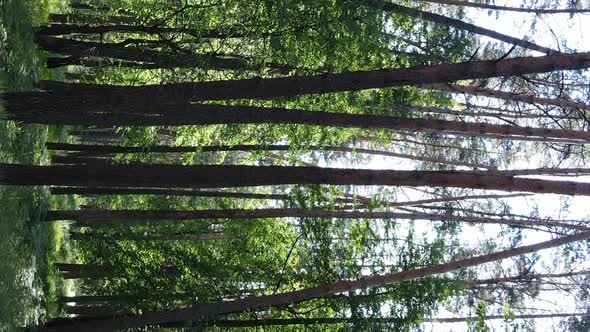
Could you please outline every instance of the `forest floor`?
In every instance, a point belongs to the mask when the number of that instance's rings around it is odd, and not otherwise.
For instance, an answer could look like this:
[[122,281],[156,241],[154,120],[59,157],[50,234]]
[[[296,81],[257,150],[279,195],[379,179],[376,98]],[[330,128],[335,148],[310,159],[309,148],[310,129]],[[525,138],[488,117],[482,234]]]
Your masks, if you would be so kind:
[[[48,206],[74,208],[77,203],[66,198],[56,199],[50,197],[46,187],[20,187],[0,186],[0,331],[14,331],[20,326],[32,325],[58,314],[57,298],[65,286],[52,267],[54,262],[65,261],[71,257],[73,250],[68,244],[66,226],[43,221]],[[36,80],[51,78],[57,79],[60,73],[54,73],[50,76],[43,64],[43,55],[38,52],[33,42],[32,26],[43,22],[50,10],[55,10],[47,0],[1,0],[0,5],[0,91],[24,91],[32,89]],[[20,125],[11,121],[0,121],[0,163],[46,164],[50,158],[44,146],[47,140],[62,140],[65,135],[63,128],[46,126]]]

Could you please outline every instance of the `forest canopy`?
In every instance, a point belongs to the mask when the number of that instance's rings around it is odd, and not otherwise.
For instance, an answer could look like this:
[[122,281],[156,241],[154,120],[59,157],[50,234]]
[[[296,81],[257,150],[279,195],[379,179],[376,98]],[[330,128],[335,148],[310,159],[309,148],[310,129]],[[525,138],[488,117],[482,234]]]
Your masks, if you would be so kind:
[[[36,308],[34,314],[20,315],[8,309],[2,328],[44,331],[286,331],[416,331],[449,328],[470,331],[552,329],[578,331],[588,330],[588,203],[590,169],[586,165],[590,103],[590,54],[581,31],[588,26],[589,5],[583,1],[307,0],[51,0],[43,4],[2,2],[3,19],[27,18],[19,24],[0,24],[0,58],[6,63],[0,95],[3,121],[0,130],[0,201],[7,209],[2,250],[19,243],[18,253],[2,262],[12,294],[31,293],[35,287],[23,283],[28,272],[44,293],[20,303],[8,296],[1,308]],[[27,45],[36,49],[27,56]]]

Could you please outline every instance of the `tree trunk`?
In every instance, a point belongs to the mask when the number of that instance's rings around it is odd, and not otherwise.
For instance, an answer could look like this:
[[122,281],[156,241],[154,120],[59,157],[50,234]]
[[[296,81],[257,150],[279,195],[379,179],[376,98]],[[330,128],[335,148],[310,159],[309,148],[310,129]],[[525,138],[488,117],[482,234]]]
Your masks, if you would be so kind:
[[568,195],[590,195],[590,184],[565,181],[551,181],[539,179],[523,178],[465,171],[401,171],[282,166],[254,166],[220,165],[187,166],[175,165],[61,165],[43,166],[0,164],[0,184],[11,185],[47,185],[113,187],[176,188],[213,188],[297,184],[368,185],[448,187],[563,194]]
[[[91,57],[105,57],[134,62],[152,64],[159,68],[171,68],[186,67],[191,68],[198,67],[215,69],[220,70],[259,70],[263,67],[249,63],[249,60],[242,57],[232,56],[222,56],[214,54],[176,53],[134,46],[129,47],[124,44],[112,44],[82,41],[39,35],[35,38],[38,45],[46,51],[72,56],[69,59],[73,63],[64,63],[68,58],[62,59],[62,63],[55,62],[51,65],[70,64],[80,64],[80,58]],[[287,73],[294,68],[286,66],[274,64],[269,64],[268,68],[274,69],[283,73]]]
[[590,232],[584,232],[530,245],[458,260],[447,263],[393,273],[366,277],[358,280],[346,281],[341,281],[316,287],[308,288],[290,292],[215,303],[197,305],[189,307],[170,310],[147,312],[142,314],[92,320],[70,320],[69,323],[63,322],[62,325],[46,326],[42,327],[40,331],[93,331],[118,330],[152,325],[171,322],[198,320],[216,315],[240,312],[252,309],[281,306],[336,294],[386,285],[392,283],[406,281],[430,276],[475,266],[562,245],[576,241],[586,240],[590,238]]
[[177,196],[213,197],[239,198],[244,199],[259,199],[282,200],[288,200],[292,198],[289,195],[283,194],[272,194],[256,193],[236,192],[214,191],[188,190],[184,189],[149,188],[115,188],[93,187],[51,187],[50,191],[52,195],[72,194],[85,195],[154,195]]
[[532,273],[520,275],[505,277],[485,279],[479,279],[470,283],[477,285],[490,284],[494,284],[510,282],[518,283],[521,282],[531,282],[531,280],[547,279],[554,278],[566,278],[581,275],[586,275],[590,274],[590,270],[583,270],[579,271],[574,271],[563,273],[552,273],[542,274]]
[[64,66],[77,65],[89,67],[102,67],[106,66],[119,67],[133,68],[140,69],[159,69],[162,67],[153,63],[146,63],[131,61],[127,61],[119,60],[108,58],[83,58],[72,56],[68,56],[66,57],[48,57],[46,63],[48,68],[56,68]]
[[139,21],[135,18],[130,16],[119,16],[97,15],[83,13],[79,12],[74,13],[60,14],[50,14],[48,18],[48,22],[63,24],[67,23],[78,24],[86,24],[91,23],[100,24],[123,25],[123,24],[132,25],[137,24]]
[[134,112],[106,114],[93,109],[80,112],[70,112],[73,106],[64,108],[55,112],[48,111],[38,112],[33,109],[10,110],[7,115],[10,119],[30,123],[47,124],[92,125],[136,125],[140,126],[173,125],[250,124],[292,124],[329,126],[349,128],[360,128],[431,131],[468,134],[473,135],[498,135],[526,140],[535,138],[543,140],[550,138],[586,141],[590,141],[590,133],[585,131],[577,131],[558,129],[523,127],[441,120],[404,118],[384,116],[297,110],[298,109],[271,108],[248,106],[235,106],[204,104],[178,104],[174,105],[162,105],[162,109],[154,110],[150,114],[134,113]]
[[47,142],[46,147],[50,150],[57,150],[87,152],[78,155],[82,157],[89,156],[97,157],[102,153],[110,154],[115,153],[172,153],[195,152],[243,151],[278,151],[301,150],[354,153],[358,153],[399,158],[448,165],[470,167],[476,169],[480,168],[487,169],[492,168],[487,165],[472,163],[465,161],[455,161],[394,152],[353,147],[329,146],[310,146],[296,147],[288,145],[230,145],[208,146],[153,146],[135,147],[115,145],[98,145],[55,143]]
[[582,176],[590,174],[590,168],[539,168],[535,169],[525,169],[503,170],[494,170],[490,172],[497,172],[502,175],[511,176],[541,175],[570,176]]
[[437,84],[427,85],[424,87],[431,89],[453,93],[466,94],[489,97],[503,100],[528,103],[529,104],[536,105],[555,106],[564,108],[566,107],[581,110],[590,111],[590,105],[565,99],[557,99],[537,97],[533,94],[528,94],[509,92],[474,86],[447,83],[445,84]]
[[185,233],[173,234],[151,235],[133,234],[110,234],[106,235],[102,234],[98,234],[91,232],[82,233],[78,232],[74,232],[70,234],[70,239],[82,241],[95,240],[122,241],[220,241],[231,240],[232,238],[222,234],[189,234]]
[[76,315],[86,317],[111,317],[119,315],[125,314],[126,310],[122,308],[118,308],[109,306],[93,305],[76,305],[72,306],[64,306],[62,307],[66,314]]
[[[488,315],[480,318],[476,316],[472,317],[464,317],[442,318],[435,318],[424,320],[424,322],[433,323],[457,323],[471,321],[476,321],[483,318],[483,320],[492,320],[503,319],[507,318],[503,315]],[[514,319],[531,319],[554,318],[562,318],[580,316],[586,316],[588,313],[551,313],[547,314],[519,314],[514,316]]]
[[587,230],[586,226],[574,225],[557,221],[540,219],[532,220],[501,218],[489,218],[417,212],[409,213],[361,211],[349,211],[314,209],[284,208],[269,209],[234,209],[212,210],[90,210],[51,210],[47,212],[46,221],[65,220],[83,221],[81,222],[112,220],[119,222],[130,221],[138,223],[143,223],[161,220],[178,220],[213,219],[245,219],[268,218],[332,218],[355,219],[395,219],[418,220],[429,220],[433,221],[442,220],[456,222],[462,222],[482,224],[504,224],[517,227],[537,226],[552,227],[560,227],[577,230]]
[[[195,325],[198,326],[202,325],[229,328],[252,327],[277,326],[300,325],[316,325],[341,324],[352,325],[356,323],[375,323],[380,324],[389,323],[404,322],[399,318],[374,318],[370,317],[362,318],[347,318],[327,317],[325,318],[295,318],[273,319],[232,320],[223,319],[217,320],[197,321]],[[525,314],[515,315],[514,319],[560,318],[580,316],[586,316],[586,313],[554,313],[550,314]],[[434,318],[422,320],[426,323],[451,323],[471,321],[477,321],[481,317],[458,317],[454,318]],[[190,322],[180,322],[163,325],[166,327],[190,327],[194,324]],[[504,315],[489,315],[482,317],[485,320],[505,319]]]
[[[488,108],[493,109],[493,107],[478,106],[472,105],[467,109],[460,110],[435,107],[404,106],[399,105],[394,105],[386,107],[392,110],[402,110],[415,113],[425,113],[448,114],[456,116],[481,117],[492,117],[502,119],[506,118],[507,119],[551,119],[551,115],[531,114],[527,114],[526,111],[520,112],[516,111],[502,110],[498,108],[495,108],[496,112],[475,111],[472,109],[481,108]],[[580,120],[582,117],[563,117],[555,114],[555,118],[562,119]]]
[[38,36],[44,35],[49,36],[73,34],[102,34],[114,32],[135,33],[158,34],[183,33],[199,38],[242,38],[248,35],[243,32],[239,32],[234,29],[225,29],[228,31],[219,30],[219,29],[204,31],[191,30],[183,28],[175,28],[156,26],[135,25],[125,24],[93,25],[81,24],[70,24],[54,23],[47,26],[42,26],[34,28],[35,32]]
[[444,25],[467,31],[476,34],[485,36],[505,42],[509,44],[517,45],[532,50],[547,54],[552,54],[559,53],[559,51],[544,47],[528,41],[510,36],[504,34],[455,19],[441,15],[423,11],[416,9],[399,5],[393,3],[380,0],[365,0],[367,6],[383,10],[388,12],[410,16],[415,18],[422,19],[438,24]]
[[58,263],[57,263],[53,266],[57,267],[60,272],[61,277],[64,279],[92,278],[95,278],[103,275],[107,272],[105,268],[100,266],[85,264]]
[[467,0],[420,0],[423,1],[440,4],[452,5],[465,7],[469,7],[492,10],[507,11],[520,12],[538,14],[553,14],[566,13],[570,14],[579,13],[586,13],[590,12],[590,9],[567,8],[559,9],[526,8],[505,6],[502,6],[484,3],[465,1]]
[[[234,320],[228,319],[212,320],[198,321],[194,323],[195,326],[211,326],[227,328],[255,327],[276,326],[303,325],[314,325],[341,324],[351,325],[357,322],[372,323],[403,323],[403,319],[397,318],[341,318],[327,317],[325,318],[293,318],[271,319]],[[192,322],[178,322],[176,323],[164,324],[163,327],[189,327],[194,326]]]
[[408,201],[399,201],[394,202],[384,201],[377,201],[386,207],[399,207],[410,206],[423,205],[435,203],[453,202],[456,201],[478,199],[492,199],[507,198],[529,196],[532,194],[510,194],[508,195],[473,195],[457,196],[428,199]]
[[58,297],[57,303],[62,304],[70,303],[83,304],[88,304],[111,303],[118,303],[127,301],[127,296],[116,295],[83,295],[79,296],[62,296]]
[[83,165],[106,164],[112,164],[113,160],[110,158],[83,157],[57,155],[53,155],[51,158],[51,164],[60,164],[64,165],[68,164],[73,165]]
[[590,67],[590,53],[575,53],[571,54],[559,54],[540,57],[527,57],[497,60],[475,61],[452,64],[443,64],[415,67],[304,76],[295,76],[263,79],[259,78],[236,80],[137,86],[117,86],[82,84],[66,84],[55,82],[41,82],[42,87],[53,92],[25,92],[3,94],[8,114],[16,114],[21,110],[31,109],[37,114],[52,113],[64,109],[87,113],[98,112],[127,112],[134,109],[146,113],[156,113],[163,105],[200,100],[262,99],[344,91],[354,91],[366,89],[400,86],[416,86],[460,80],[503,76],[520,75],[561,70],[572,70]]

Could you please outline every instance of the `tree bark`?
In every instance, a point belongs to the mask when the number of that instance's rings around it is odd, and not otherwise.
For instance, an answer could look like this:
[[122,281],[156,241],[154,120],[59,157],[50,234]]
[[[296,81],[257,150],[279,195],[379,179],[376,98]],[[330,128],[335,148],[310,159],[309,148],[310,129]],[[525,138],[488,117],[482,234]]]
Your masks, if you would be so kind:
[[147,223],[160,220],[176,220],[215,219],[246,219],[269,218],[330,218],[353,219],[393,219],[444,221],[475,223],[480,224],[504,224],[517,227],[537,226],[550,227],[560,227],[577,230],[589,230],[586,226],[575,225],[558,221],[540,220],[525,220],[521,219],[477,217],[417,212],[408,213],[390,212],[356,211],[349,211],[314,209],[284,208],[271,208],[267,209],[234,209],[212,210],[100,210],[51,210],[47,212],[46,221],[72,220],[85,222],[111,220],[122,222]]
[[236,192],[214,191],[191,190],[183,189],[149,188],[117,188],[95,187],[51,187],[50,191],[52,195],[74,194],[83,195],[154,195],[177,196],[215,197],[251,199],[289,200],[291,197],[285,194],[272,194],[256,193]]
[[367,6],[393,13],[397,13],[421,19],[467,31],[476,34],[485,36],[511,44],[520,46],[532,50],[547,54],[552,54],[559,53],[559,51],[546,47],[521,39],[510,36],[504,34],[455,19],[441,15],[423,11],[413,8],[407,7],[392,3],[379,0],[365,0]]
[[425,87],[430,89],[454,93],[468,94],[472,95],[489,97],[504,100],[518,102],[522,102],[535,105],[555,106],[565,108],[571,108],[581,110],[590,111],[590,105],[565,99],[558,99],[537,97],[532,94],[528,94],[509,92],[484,88],[475,86],[446,83],[447,84],[440,84],[426,85]]
[[[487,315],[480,318],[476,316],[472,317],[463,317],[441,318],[433,318],[425,320],[423,322],[434,323],[452,323],[465,322],[469,320],[473,321],[477,321],[478,319],[489,320],[505,319],[506,317],[503,315]],[[514,319],[530,319],[553,318],[562,318],[580,316],[587,316],[587,313],[551,313],[547,314],[519,314],[514,316]]]
[[[207,326],[212,326],[228,328],[253,327],[276,326],[303,325],[345,324],[350,325],[357,322],[366,323],[376,323],[380,324],[389,323],[404,322],[399,318],[371,318],[373,317],[359,318],[331,317],[319,318],[294,318],[272,319],[233,320],[224,319],[197,322]],[[523,314],[515,315],[514,319],[560,318],[580,316],[586,316],[586,313],[553,313],[549,314]],[[425,323],[446,323],[465,322],[469,320],[476,321],[481,317],[472,317],[434,318],[422,320]],[[189,327],[193,325],[189,322],[178,322],[180,323],[166,324],[165,327]],[[505,319],[504,315],[489,315],[482,317],[485,320]]]
[[105,113],[96,109],[78,110],[82,112],[63,111],[71,110],[73,106],[63,108],[54,112],[48,110],[38,111],[31,108],[23,108],[27,103],[23,103],[16,109],[10,110],[7,115],[10,119],[29,123],[48,124],[133,126],[178,125],[244,124],[292,124],[329,126],[349,128],[360,128],[431,131],[477,135],[499,135],[522,140],[537,139],[560,139],[590,141],[590,132],[558,129],[526,127],[428,119],[418,119],[371,115],[309,111],[293,109],[257,107],[253,106],[235,106],[208,104],[176,104],[150,110],[150,114],[136,113],[132,109],[126,113]]
[[55,23],[45,26],[41,26],[33,29],[38,36],[44,35],[49,36],[75,34],[102,34],[114,32],[137,33],[156,34],[183,33],[200,38],[242,38],[247,36],[248,34],[230,29],[229,28],[225,31],[217,29],[205,31],[200,31],[181,28],[175,28],[155,26],[136,25],[126,24],[92,25],[82,24],[72,24]]
[[540,57],[527,57],[497,60],[475,61],[452,64],[443,64],[416,67],[302,76],[295,76],[276,78],[255,78],[251,79],[138,86],[118,86],[83,84],[66,84],[55,82],[41,82],[41,87],[53,91],[52,93],[42,92],[25,92],[3,94],[8,113],[15,114],[20,109],[33,109],[39,114],[64,108],[86,112],[90,110],[114,112],[137,109],[145,113],[156,113],[149,109],[159,109],[166,104],[201,100],[262,99],[344,91],[354,91],[366,89],[400,86],[415,86],[461,80],[503,76],[520,75],[561,70],[572,70],[590,67],[590,53],[559,54]]
[[399,171],[283,166],[249,166],[227,165],[188,166],[174,165],[63,165],[41,166],[6,164],[0,164],[0,184],[11,185],[43,185],[150,188],[213,188],[276,185],[297,184],[368,185],[448,187],[563,194],[568,195],[590,195],[590,184],[565,181],[551,181],[539,179],[523,178],[465,171]]
[[556,14],[565,13],[569,14],[580,13],[586,13],[590,12],[590,9],[567,8],[559,9],[526,8],[518,7],[503,6],[484,3],[465,1],[467,0],[420,0],[422,1],[440,4],[452,5],[464,7],[469,7],[492,10],[507,11],[530,13],[539,14]]
[[110,306],[94,305],[79,305],[67,306],[67,305],[62,307],[65,313],[84,317],[88,318],[89,317],[97,318],[100,317],[111,317],[124,314],[127,310],[123,308],[118,308]]
[[[263,67],[251,63],[246,59],[242,57],[232,56],[222,56],[214,54],[207,54],[187,53],[179,52],[175,53],[147,48],[132,46],[126,46],[123,44],[114,44],[82,41],[38,35],[35,40],[40,47],[47,51],[66,55],[70,55],[70,58],[61,58],[62,62],[57,61],[50,65],[81,64],[80,58],[91,57],[104,57],[136,62],[140,64],[152,64],[157,68],[201,67],[222,70],[259,70]],[[267,64],[269,68],[280,71],[282,73],[287,73],[294,68],[275,64]]]
[[134,17],[128,16],[117,16],[97,15],[87,14],[79,12],[74,13],[62,14],[49,14],[48,21],[53,23],[66,24],[64,23],[83,24],[94,23],[99,24],[103,24],[120,25],[125,24],[130,25],[138,24],[138,20]]
[[[196,322],[197,327],[201,325],[228,328],[276,326],[303,325],[307,326],[312,325],[343,324],[350,325],[356,322],[375,323],[402,323],[404,319],[396,318],[341,318],[329,317],[321,318],[294,318],[272,319],[233,320],[229,319],[209,320]],[[163,325],[166,327],[191,327],[193,322],[178,322]]]
[[553,175],[560,176],[558,175],[570,176],[572,175],[577,176],[581,176],[590,174],[590,168],[539,168],[535,169],[525,169],[503,170],[495,170],[491,172],[497,172],[500,174],[508,176],[515,176],[538,175]]
[[105,268],[99,266],[86,264],[64,263],[55,263],[54,265],[60,272],[60,276],[64,279],[92,278],[106,274]]
[[109,303],[118,302],[124,302],[127,300],[127,296],[115,295],[80,295],[78,296],[61,296],[57,298],[57,303],[62,304],[70,303],[85,304]]
[[392,202],[386,201],[378,201],[382,204],[387,207],[399,207],[432,204],[432,203],[451,202],[464,200],[481,199],[492,199],[507,198],[529,196],[532,194],[510,194],[508,195],[469,195],[437,198],[409,201]]
[[56,68],[64,66],[75,65],[90,67],[102,67],[107,66],[131,68],[142,69],[159,69],[162,67],[154,63],[146,63],[140,62],[119,60],[110,58],[83,58],[72,56],[67,56],[65,57],[48,57],[46,63],[48,68]]
[[485,279],[479,279],[472,282],[470,284],[478,285],[489,284],[494,284],[510,282],[518,283],[521,282],[529,282],[532,280],[556,278],[564,278],[576,276],[581,275],[586,275],[590,274],[590,270],[581,270],[579,271],[574,271],[562,273],[551,273],[543,274],[531,273],[527,274],[504,277]]
[[476,169],[480,168],[487,169],[491,166],[463,161],[455,161],[416,155],[412,155],[388,151],[370,149],[353,147],[333,146],[310,146],[296,147],[288,145],[229,145],[207,146],[151,146],[137,147],[114,145],[99,145],[56,143],[47,142],[46,147],[50,150],[57,150],[86,152],[79,155],[81,157],[92,156],[96,157],[103,153],[109,154],[114,153],[173,153],[196,152],[244,151],[282,151],[297,150],[320,151],[334,152],[357,153],[372,155],[392,157],[448,165],[470,167]]
[[590,232],[584,232],[530,245],[458,260],[447,263],[382,275],[372,276],[350,281],[341,281],[316,287],[308,288],[290,292],[214,303],[197,305],[189,307],[170,310],[147,312],[142,314],[99,319],[81,320],[72,320],[61,325],[47,326],[42,327],[40,331],[93,331],[118,330],[152,325],[171,322],[198,320],[217,315],[244,311],[258,308],[275,307],[356,290],[382,286],[392,283],[406,281],[475,266],[562,245],[576,241],[586,240],[590,238]]
[[233,239],[223,234],[190,234],[185,233],[171,234],[153,235],[131,234],[110,234],[106,235],[102,234],[98,234],[91,232],[82,233],[78,232],[74,232],[70,234],[70,239],[82,241],[93,240],[125,241],[223,241]]

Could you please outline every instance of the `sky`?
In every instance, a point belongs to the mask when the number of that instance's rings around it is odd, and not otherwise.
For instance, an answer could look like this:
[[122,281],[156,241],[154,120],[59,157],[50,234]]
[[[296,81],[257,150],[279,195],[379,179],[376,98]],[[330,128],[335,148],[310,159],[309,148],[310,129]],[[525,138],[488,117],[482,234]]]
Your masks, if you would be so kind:
[[[466,15],[474,24],[512,36],[520,38],[526,38],[538,44],[569,52],[574,51],[581,52],[590,51],[590,14],[577,14],[572,17],[566,14],[558,14],[537,16],[533,14],[510,12],[501,12],[476,9],[466,9]],[[536,195],[534,199],[525,198],[521,199],[511,199],[512,213],[529,214],[534,205],[538,208],[540,216],[557,218],[565,217],[559,213],[563,197],[557,195]],[[558,293],[553,294],[543,294],[542,299],[530,304],[531,307],[564,312],[575,312],[575,304],[572,299]],[[384,169],[414,169],[414,164],[405,160],[388,158],[373,158],[368,164],[362,165],[363,168]],[[590,218],[590,197],[573,197],[570,201],[570,209],[567,218],[586,219]],[[427,331],[466,331],[466,324],[462,323],[454,324],[429,324],[425,326]],[[531,155],[522,155],[510,168],[535,168],[542,160],[531,159]],[[484,232],[470,232],[464,239],[466,246],[475,247],[489,235]],[[555,324],[558,321],[545,320],[537,320],[536,331],[557,331]],[[523,244],[530,244],[550,239],[545,233],[529,233],[523,240]],[[547,251],[542,253],[545,261],[541,261],[539,265],[551,266],[558,251]],[[503,1],[499,0],[494,2],[497,5],[520,7],[522,0]],[[489,325],[496,330],[504,330],[501,321]],[[590,8],[590,0],[580,0],[580,7]],[[478,36],[482,42],[498,43],[497,41],[484,37]],[[410,191],[405,191],[410,193],[407,199],[420,199],[420,195],[415,193],[413,198]],[[590,177],[578,177],[576,181],[590,182]],[[447,313],[443,311],[438,316],[452,317],[453,313]],[[565,8],[565,0],[558,6],[554,0],[555,8]],[[536,19],[533,32],[532,19]],[[536,56],[544,55],[537,52],[532,53]],[[512,46],[504,44],[504,48],[508,49]],[[538,0],[537,7],[543,2]],[[556,178],[544,177],[551,180]]]
[[[536,16],[532,14],[509,12],[501,12],[476,9],[468,9],[465,14],[477,25],[519,38],[525,37],[538,44],[566,51],[575,51],[579,52],[590,51],[590,15],[584,14],[577,14],[572,17],[566,14],[544,15],[536,17],[535,31],[532,33],[532,20]],[[560,217],[561,196],[555,195],[536,195],[536,202],[526,199],[519,199],[513,200],[512,208],[514,213],[529,213],[532,204],[537,205],[541,216]],[[543,300],[529,304],[532,306],[552,310],[575,311],[575,305],[571,299],[563,298],[563,294],[543,294]],[[573,197],[571,201],[569,217],[578,219],[590,217],[590,197]],[[432,325],[434,331],[460,331],[465,330],[465,324]],[[536,331],[551,331],[556,330],[552,320],[539,320],[536,327]],[[543,241],[548,238],[544,235],[539,233],[529,236],[523,241],[525,244]],[[521,156],[520,160],[513,167],[525,168],[530,167],[529,155]],[[495,1],[496,5],[520,6],[523,1],[517,0],[510,1]],[[549,261],[540,263],[550,266],[553,257],[545,252],[544,256]],[[499,330],[503,330],[502,323],[498,322],[491,325]],[[580,4],[585,8],[590,8],[590,2],[583,0]],[[576,178],[576,181],[590,182],[590,177]],[[488,38],[481,38],[482,41],[495,42]],[[562,2],[561,8],[565,7],[564,0]],[[542,55],[537,52],[532,55]]]
[[[581,52],[590,51],[590,14],[577,14],[572,17],[566,14],[557,14],[537,16],[527,13],[501,12],[478,9],[466,9],[466,15],[473,24],[512,36],[527,39],[541,45],[569,52]],[[570,197],[570,208],[567,215],[560,213],[564,196],[544,194],[530,198],[510,199],[512,209],[512,213],[528,215],[536,207],[541,217],[580,219],[590,219],[590,197]],[[544,292],[538,301],[527,303],[531,307],[557,312],[574,312],[576,308],[573,299],[556,292]],[[334,164],[326,165],[320,162],[320,166],[343,167],[356,167],[361,168],[411,170],[416,168],[416,163],[407,160],[388,157],[373,157],[365,163],[353,165],[345,164]],[[500,228],[492,225],[481,228],[473,227],[465,227],[469,236],[464,235],[462,241],[466,247],[475,248],[498,232]],[[509,169],[528,168],[536,168],[544,163],[539,154],[531,152],[525,155],[521,153],[515,162],[509,165]],[[427,331],[466,331],[466,324],[462,323],[452,324],[429,324],[425,326]],[[560,252],[556,250],[547,250],[542,253],[543,258],[536,266],[537,272],[545,267],[552,267],[555,259],[559,259]],[[524,232],[523,245],[549,240],[549,234],[538,232]],[[555,321],[548,320],[537,320],[536,331],[556,331]],[[420,192],[411,190],[404,190],[404,194],[399,196],[399,200],[415,200],[424,198]],[[433,236],[432,229],[427,222],[415,222],[417,233],[424,232],[428,237]],[[516,7],[521,7],[522,0],[496,0],[494,4]],[[501,320],[489,325],[496,330],[504,330]],[[478,36],[482,43],[501,43],[486,37]],[[441,311],[436,317],[450,317],[457,316],[449,312]],[[590,8],[590,0],[580,0],[580,7]],[[578,177],[574,181],[590,182],[590,177]],[[560,6],[554,0],[555,8],[566,8],[564,0]],[[481,105],[488,104],[489,99],[481,97]],[[550,180],[561,180],[555,177],[541,177]],[[542,56],[541,52],[532,52],[533,56]],[[501,44],[507,51],[512,45]],[[590,264],[577,267],[580,269],[589,268]],[[539,8],[542,1],[538,1],[534,7]],[[508,266],[511,260],[507,260],[503,266]],[[444,15],[444,10],[436,12]],[[487,314],[498,314],[493,311]],[[536,21],[533,28],[533,18]],[[571,177],[562,180],[572,180]]]

